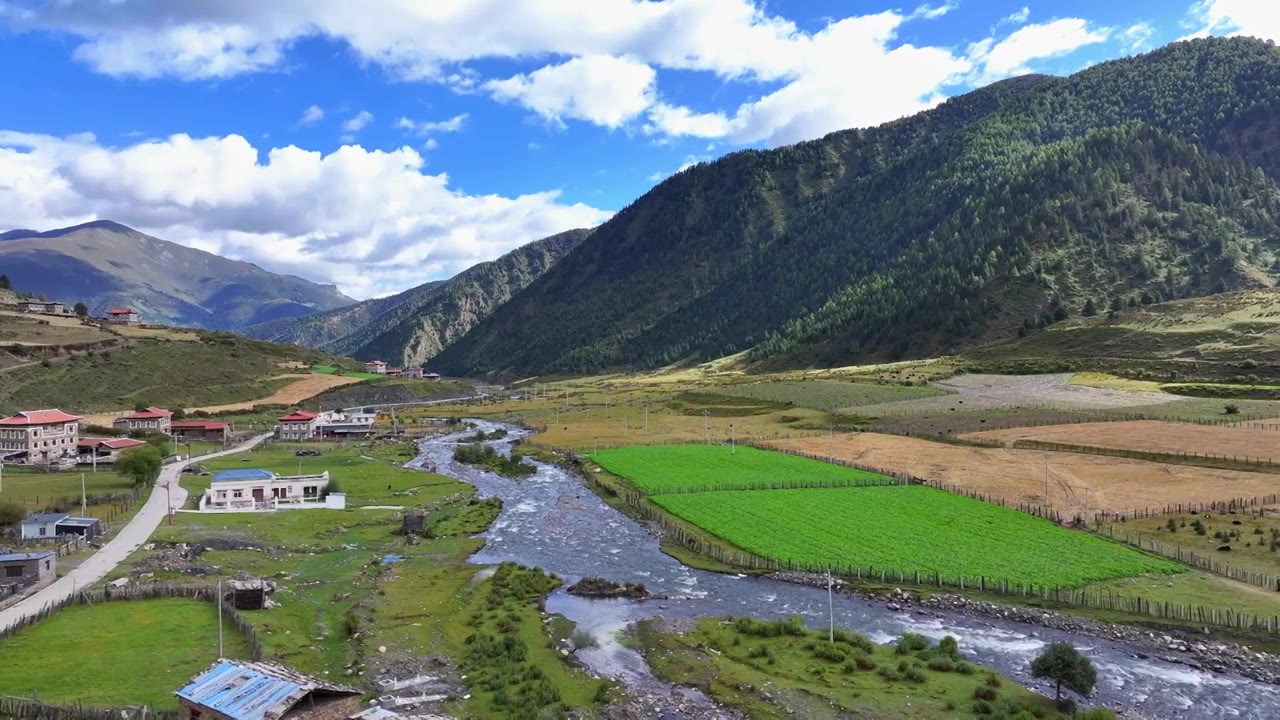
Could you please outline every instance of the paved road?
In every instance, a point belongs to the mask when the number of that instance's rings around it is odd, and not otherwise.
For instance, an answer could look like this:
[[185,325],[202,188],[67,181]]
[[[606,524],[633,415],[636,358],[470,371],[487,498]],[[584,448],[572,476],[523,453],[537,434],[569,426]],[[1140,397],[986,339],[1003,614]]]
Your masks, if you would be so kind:
[[151,494],[142,508],[127,525],[119,530],[113,539],[65,576],[12,606],[0,611],[0,631],[7,629],[24,617],[35,613],[47,605],[70,596],[79,589],[89,586],[103,578],[140,546],[146,543],[153,532],[165,518],[170,500],[165,485],[171,481],[172,504],[175,509],[183,506],[188,492],[179,485],[181,472],[188,464],[248,450],[271,435],[263,434],[232,448],[164,466]]

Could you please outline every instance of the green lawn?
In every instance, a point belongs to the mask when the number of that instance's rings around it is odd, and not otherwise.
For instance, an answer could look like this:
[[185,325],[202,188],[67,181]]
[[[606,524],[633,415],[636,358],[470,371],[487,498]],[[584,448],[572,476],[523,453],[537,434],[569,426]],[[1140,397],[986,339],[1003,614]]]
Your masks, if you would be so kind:
[[337,375],[349,377],[371,379],[382,378],[386,376],[365,371],[347,370],[331,365],[316,365],[311,368],[311,371],[316,374]]
[[[35,511],[56,505],[79,511],[81,495],[81,471],[50,473],[35,469],[4,466],[0,493],[0,502],[14,502]],[[84,472],[84,489],[89,496],[128,493],[133,489],[132,481],[108,469],[100,468],[96,474],[87,468]],[[90,505],[89,514],[93,516],[95,508]]]
[[710,392],[716,394],[786,403],[802,407],[831,411],[949,394],[944,391],[928,386],[888,384],[831,380],[806,380],[802,381],[775,381],[719,387]]
[[[247,468],[261,468],[285,475],[322,473],[327,470],[342,492],[347,493],[347,507],[358,507],[362,505],[414,505],[420,502],[419,496],[437,487],[465,487],[457,481],[437,475],[400,467],[401,463],[413,457],[412,449],[405,444],[383,445],[349,445],[344,448],[335,443],[310,443],[304,444],[274,443],[248,452],[215,459],[203,464],[212,472],[228,469]],[[303,447],[322,452],[319,456],[295,457],[295,451]],[[190,484],[184,475],[183,487],[196,488],[202,480],[195,478]]]
[[[211,603],[179,599],[120,601],[69,607],[42,622],[5,639],[0,654],[0,694],[29,697],[37,692],[41,700],[56,702],[82,702],[87,705],[116,707],[144,702],[156,709],[177,707],[173,691],[217,659],[217,612]],[[224,624],[224,656],[249,657],[248,645],[232,626]]]
[[752,553],[813,569],[867,567],[925,573],[940,573],[944,578],[979,577],[1035,585],[1073,587],[1098,581],[1147,574],[1181,572],[1182,566],[1088,534],[1063,529],[1044,519],[919,485],[842,489],[740,491],[658,495],[652,501],[679,517]]
[[687,445],[642,446],[638,445],[599,451],[591,454],[591,459],[610,472],[626,479],[639,489],[650,494],[696,491],[777,487],[795,483],[829,484],[840,487],[884,484],[891,481],[887,476],[790,455],[743,446]]

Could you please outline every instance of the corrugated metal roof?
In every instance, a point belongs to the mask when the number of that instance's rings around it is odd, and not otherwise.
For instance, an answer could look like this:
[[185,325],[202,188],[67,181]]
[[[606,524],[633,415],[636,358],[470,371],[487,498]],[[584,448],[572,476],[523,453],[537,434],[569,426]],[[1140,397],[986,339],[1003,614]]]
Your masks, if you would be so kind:
[[68,517],[58,522],[57,525],[67,525],[79,527],[91,527],[97,524],[99,524],[100,520],[96,518],[72,517]]
[[177,696],[225,715],[235,720],[273,720],[283,715],[310,692],[317,690],[345,694],[360,694],[357,689],[332,684],[319,679],[301,674],[277,664],[227,660],[223,659],[176,692]]
[[261,469],[233,469],[219,472],[213,475],[212,482],[227,481],[242,481],[246,480],[263,481],[270,480],[275,477],[274,473]]
[[42,552],[18,553],[12,553],[0,555],[0,562],[9,562],[39,560],[57,554],[53,551],[44,551]]
[[27,523],[51,523],[61,521],[69,517],[69,513],[37,513],[29,516],[22,522]]

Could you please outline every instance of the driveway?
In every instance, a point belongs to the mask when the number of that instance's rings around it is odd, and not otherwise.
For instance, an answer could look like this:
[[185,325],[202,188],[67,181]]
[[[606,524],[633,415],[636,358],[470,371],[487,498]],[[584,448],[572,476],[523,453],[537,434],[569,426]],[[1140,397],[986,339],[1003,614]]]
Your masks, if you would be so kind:
[[[150,496],[142,508],[127,525],[119,530],[111,541],[65,576],[14,605],[0,611],[0,631],[7,630],[22,618],[34,614],[47,605],[70,597],[79,589],[87,587],[99,581],[148,540],[154,531],[166,517],[170,498],[174,509],[182,507],[187,497],[187,491],[179,485],[182,470],[189,464],[248,450],[269,437],[270,433],[260,435],[232,448],[164,466]],[[173,483],[167,492],[165,483]]]

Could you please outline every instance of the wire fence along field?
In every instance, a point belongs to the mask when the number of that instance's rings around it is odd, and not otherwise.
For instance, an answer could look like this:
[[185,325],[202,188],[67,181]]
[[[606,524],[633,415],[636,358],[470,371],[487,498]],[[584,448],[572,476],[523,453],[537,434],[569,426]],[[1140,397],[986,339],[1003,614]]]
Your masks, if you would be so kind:
[[1280,472],[1280,465],[1270,457],[1189,452],[1172,453],[1055,442],[1025,438],[1012,441],[1012,448],[1047,451],[1079,453],[1159,462],[1188,464],[1215,467],[1226,469],[1245,469],[1272,472]]
[[[65,608],[75,605],[93,605],[108,602],[163,599],[185,599],[214,603],[218,601],[217,588],[212,586],[169,583],[148,583],[115,588],[109,586],[98,589],[82,590],[57,602],[48,604],[37,612],[22,618],[12,626],[0,631],[0,641],[49,618]],[[115,708],[87,706],[83,703],[48,703],[35,698],[0,697],[0,717],[29,718],[36,720],[119,720],[133,718],[151,718],[157,720],[178,720],[178,711],[156,710],[143,706]],[[254,626],[236,611],[232,601],[221,603],[221,612],[224,620],[245,639],[250,649],[250,660],[259,661],[266,656]]]
[[1099,528],[1099,533],[1113,539],[1143,550],[1157,554],[1214,574],[1270,590],[1280,592],[1280,576],[1260,573],[1217,561],[1211,557],[1199,554],[1176,545],[1168,545],[1143,536],[1117,532],[1113,527]]

